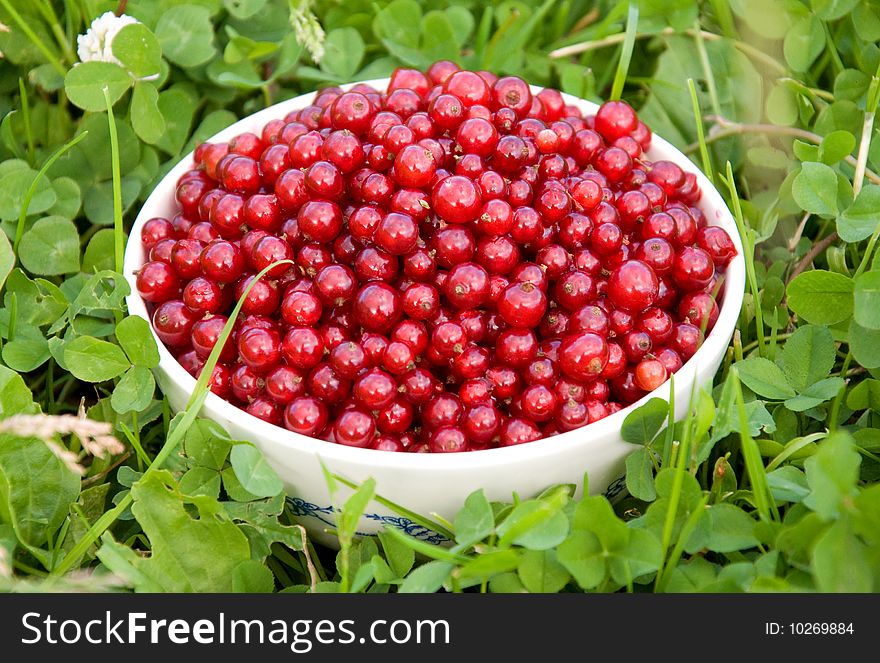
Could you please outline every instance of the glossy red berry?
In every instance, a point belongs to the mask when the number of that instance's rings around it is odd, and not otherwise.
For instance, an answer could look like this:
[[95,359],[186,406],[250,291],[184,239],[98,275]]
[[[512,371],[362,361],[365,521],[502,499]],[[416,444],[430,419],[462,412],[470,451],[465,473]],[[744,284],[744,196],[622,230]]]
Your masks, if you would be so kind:
[[136,284],[138,292],[145,301],[159,303],[167,301],[176,297],[180,291],[180,282],[177,275],[170,265],[164,262],[156,261],[151,261],[144,264],[137,273]]
[[608,288],[607,293],[610,300],[615,306],[626,311],[639,312],[653,305],[658,296],[659,288],[659,282],[655,273],[647,264],[637,260],[629,260],[613,271],[608,280]]
[[637,129],[638,119],[635,112],[625,101],[607,101],[600,106],[595,117],[595,129],[607,140],[612,141],[618,138],[632,134]]
[[567,376],[577,381],[586,382],[597,378],[602,372],[608,360],[608,345],[602,337],[592,332],[582,332],[565,337],[562,342],[559,355],[560,367]]
[[284,408],[283,419],[285,427],[294,432],[311,437],[315,437],[326,427],[328,420],[328,414],[326,406],[318,399],[306,396],[295,399]]

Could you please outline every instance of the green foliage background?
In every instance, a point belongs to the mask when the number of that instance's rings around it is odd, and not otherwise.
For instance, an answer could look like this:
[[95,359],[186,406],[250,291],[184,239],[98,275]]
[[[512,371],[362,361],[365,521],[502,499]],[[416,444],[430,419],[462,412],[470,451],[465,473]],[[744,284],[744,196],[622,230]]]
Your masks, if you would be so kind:
[[[880,270],[874,252],[880,228],[880,147],[873,118],[880,98],[880,3],[870,0],[685,0],[498,2],[330,0],[0,0],[0,492],[0,588],[7,591],[453,591],[546,592],[573,591],[783,591],[872,592],[880,590]],[[669,427],[669,406],[658,398],[630,416],[622,433],[640,448],[627,459],[627,498],[612,506],[603,496],[574,499],[571,485],[491,504],[480,491],[470,496],[453,523],[429,523],[456,541],[450,550],[428,546],[389,528],[376,538],[356,539],[355,521],[374,493],[371,480],[348,494],[337,523],[340,553],[312,544],[285,505],[280,481],[253,446],[230,438],[215,424],[196,416],[206,391],[202,380],[187,410],[173,418],[150,372],[159,359],[146,322],[125,316],[126,285],[119,275],[126,230],[156,181],[193,146],[245,114],[318,87],[388,75],[397,66],[425,67],[438,58],[510,75],[600,102],[624,82],[617,63],[629,61],[622,92],[654,131],[690,154],[728,198],[747,248],[748,286],[736,334],[714,383],[696,395],[688,418]],[[124,11],[142,23],[122,30],[112,45],[116,63],[77,63],[76,38],[103,11]],[[105,422],[125,446],[122,454],[92,456],[68,426],[82,406],[91,421]]]

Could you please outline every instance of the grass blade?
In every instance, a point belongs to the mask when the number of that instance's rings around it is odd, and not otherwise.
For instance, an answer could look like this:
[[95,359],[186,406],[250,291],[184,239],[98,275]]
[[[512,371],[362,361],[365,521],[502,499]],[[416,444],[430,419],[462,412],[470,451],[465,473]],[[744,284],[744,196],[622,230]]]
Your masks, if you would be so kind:
[[761,519],[767,522],[779,520],[779,514],[766,478],[766,471],[757,444],[748,432],[748,423],[741,383],[735,366],[730,373],[734,384],[739,421],[739,432],[745,466],[754,497],[755,505]]
[[38,184],[41,179],[51,167],[62,155],[86,137],[88,131],[83,131],[63,145],[50,156],[38,172],[28,189],[23,199],[16,230],[13,247],[13,251],[17,254],[19,244],[24,231],[28,208],[33,197],[35,195]]
[[[280,260],[268,266],[258,273],[245,289],[229,317],[198,378],[190,398],[180,420],[169,433],[164,444],[143,475],[142,479],[159,469],[178,446],[184,435],[199,413],[209,392],[208,383],[222,351],[231,333],[244,302],[254,285],[270,270],[277,265],[286,264],[293,265],[293,260]],[[52,570],[51,577],[58,577],[66,573],[87,550],[116,520],[132,502],[131,491],[112,510],[105,512],[83,536],[56,567]]]
[[704,513],[710,497],[710,493],[705,493],[697,507],[690,515],[680,531],[678,539],[664,566],[662,577],[658,574],[658,580],[655,587],[655,592],[664,592],[671,578],[673,572],[684,550],[685,545],[692,534]]
[[754,231],[746,226],[730,162],[726,162],[726,179],[725,183],[729,189],[736,225],[742,240],[746,267],[747,279],[754,302],[755,308],[756,330],[760,356],[766,356],[766,344],[764,334],[764,325],[760,291],[758,287],[754,261]]
[[22,109],[22,116],[28,149],[28,162],[33,165],[35,157],[35,146],[31,122],[29,101],[23,78],[18,78],[19,90]]
[[688,78],[687,83],[691,97],[699,147],[703,166],[703,170],[710,182],[714,184],[714,172],[705,138],[703,122],[696,89],[693,79]]
[[625,35],[620,57],[613,82],[612,89],[609,100],[619,100],[621,97],[631,59],[637,32],[639,14],[638,3],[632,0],[629,4]]
[[106,86],[102,89],[107,109],[110,142],[111,146],[111,159],[113,196],[115,272],[121,273],[123,268],[124,252],[124,233],[122,212],[120,159],[118,137],[114,115],[108,89]]

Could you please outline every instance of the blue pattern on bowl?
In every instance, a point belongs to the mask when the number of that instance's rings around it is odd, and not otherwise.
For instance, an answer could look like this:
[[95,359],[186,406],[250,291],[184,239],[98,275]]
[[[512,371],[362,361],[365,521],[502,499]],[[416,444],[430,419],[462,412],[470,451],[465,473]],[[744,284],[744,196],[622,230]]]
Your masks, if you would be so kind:
[[[406,517],[394,515],[384,515],[376,513],[364,513],[363,517],[397,529],[412,537],[433,544],[440,545],[452,541],[442,534],[413,521]],[[325,506],[320,506],[294,496],[288,496],[286,500],[294,516],[315,518],[331,528],[336,526],[333,517],[334,512],[341,512],[341,509],[335,508],[331,505]],[[625,490],[625,477],[621,476],[611,483],[603,495],[608,499],[612,500]],[[376,536],[376,533],[357,532],[357,536]]]

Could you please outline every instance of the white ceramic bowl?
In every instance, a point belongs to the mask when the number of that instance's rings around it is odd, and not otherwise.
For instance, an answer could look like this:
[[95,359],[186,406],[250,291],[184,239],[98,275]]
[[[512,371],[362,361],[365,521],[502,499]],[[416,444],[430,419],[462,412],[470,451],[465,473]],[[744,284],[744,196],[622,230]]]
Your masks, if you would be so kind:
[[[585,472],[589,478],[589,492],[613,497],[623,491],[624,458],[637,447],[622,441],[619,430],[626,415],[653,396],[668,399],[668,382],[636,403],[596,423],[550,438],[512,447],[453,454],[407,454],[348,447],[312,439],[262,421],[210,393],[201,414],[220,423],[234,439],[249,440],[261,450],[282,479],[294,511],[313,537],[333,546],[334,538],[325,531],[334,526],[336,509],[351,491],[341,486],[335,500],[331,500],[320,463],[334,473],[359,483],[372,476],[377,482],[377,494],[422,515],[437,513],[450,521],[472,491],[482,488],[490,500],[510,500],[514,492],[525,499],[556,483],[581,484]],[[745,281],[743,250],[735,223],[722,197],[702,173],[678,150],[655,134],[648,156],[653,160],[667,159],[696,174],[702,193],[700,206],[710,224],[722,226],[734,241],[739,255],[727,267],[724,292],[717,323],[695,355],[675,375],[676,417],[686,414],[693,387],[710,383],[726,351],[740,311]],[[124,274],[132,289],[127,301],[129,313],[149,319],[148,311],[135,286],[135,274],[146,258],[139,240],[142,226],[150,217],[171,217],[175,212],[175,188],[178,178],[192,166],[192,154],[188,154],[163,178],[141,208],[132,229],[125,255]],[[176,412],[184,407],[196,382],[159,341],[160,363],[155,372],[160,387]],[[383,525],[397,527],[425,541],[442,544],[446,539],[373,501],[358,525],[363,534],[375,534]],[[225,142],[242,132],[251,131],[259,134],[265,123],[311,103],[313,92],[271,106],[239,121],[210,138],[210,142]],[[598,107],[593,103],[563,94],[565,101],[592,115]],[[382,91],[389,79],[365,81]]]

